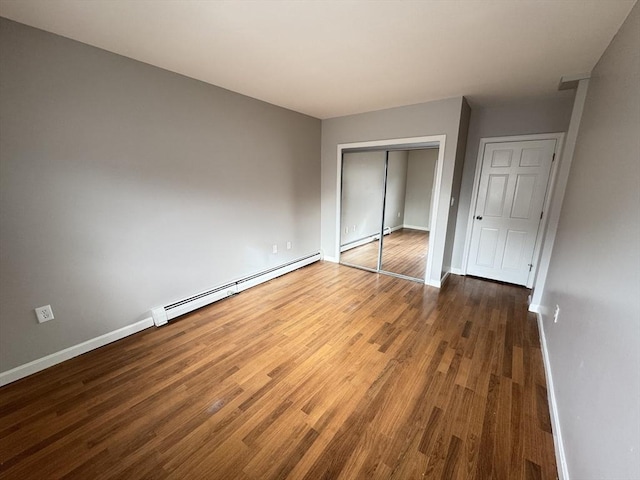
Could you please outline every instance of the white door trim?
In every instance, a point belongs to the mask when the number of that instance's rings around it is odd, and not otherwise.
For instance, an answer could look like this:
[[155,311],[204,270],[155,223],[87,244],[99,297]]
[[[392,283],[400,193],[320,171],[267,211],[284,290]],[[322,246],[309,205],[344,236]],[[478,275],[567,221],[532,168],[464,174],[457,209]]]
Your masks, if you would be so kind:
[[565,133],[550,133],[546,134],[538,134],[511,136],[481,138],[479,146],[471,200],[466,232],[462,265],[462,274],[467,274],[470,247],[476,206],[484,153],[485,145],[489,143],[516,142],[542,140],[557,140],[554,151],[555,159],[552,163],[548,184],[543,205],[543,215],[536,238],[532,263],[533,267],[527,279],[527,288],[531,288],[539,266],[539,259],[542,241],[547,224],[548,213],[553,192],[565,136]]
[[[431,206],[431,221],[430,230],[432,235],[437,229],[437,216],[444,161],[446,135],[427,136],[357,142],[337,144],[336,218],[335,233],[336,243],[335,247],[337,263],[340,259],[341,204],[342,166],[343,150],[378,147],[382,149],[387,148],[409,147],[414,148],[431,148],[436,146],[439,148],[433,192],[433,200]],[[433,262],[433,248],[429,248],[427,254],[427,262],[424,283],[431,286],[441,287],[440,271],[435,278],[431,273]]]

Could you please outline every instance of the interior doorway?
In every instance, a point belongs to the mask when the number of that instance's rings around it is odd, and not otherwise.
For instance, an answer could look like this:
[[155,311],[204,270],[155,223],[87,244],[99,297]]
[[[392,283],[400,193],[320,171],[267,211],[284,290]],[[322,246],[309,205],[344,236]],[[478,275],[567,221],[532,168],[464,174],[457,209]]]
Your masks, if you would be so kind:
[[467,233],[464,262],[466,274],[531,287],[536,273],[542,235],[546,222],[545,214],[550,199],[557,163],[555,159],[563,138],[561,134],[549,134],[481,139]]
[[339,260],[340,264],[426,283],[428,275],[430,233],[435,223],[438,183],[438,168],[440,156],[440,142],[404,146],[362,147],[346,148],[341,151],[341,159]]

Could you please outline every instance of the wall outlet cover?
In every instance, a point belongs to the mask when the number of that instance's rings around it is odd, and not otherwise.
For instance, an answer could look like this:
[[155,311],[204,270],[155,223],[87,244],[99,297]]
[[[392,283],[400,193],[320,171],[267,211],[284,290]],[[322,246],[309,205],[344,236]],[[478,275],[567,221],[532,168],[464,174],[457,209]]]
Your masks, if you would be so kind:
[[51,320],[55,318],[53,314],[52,309],[50,305],[46,305],[46,306],[39,307],[35,309],[36,315],[39,323],[43,323],[47,321]]

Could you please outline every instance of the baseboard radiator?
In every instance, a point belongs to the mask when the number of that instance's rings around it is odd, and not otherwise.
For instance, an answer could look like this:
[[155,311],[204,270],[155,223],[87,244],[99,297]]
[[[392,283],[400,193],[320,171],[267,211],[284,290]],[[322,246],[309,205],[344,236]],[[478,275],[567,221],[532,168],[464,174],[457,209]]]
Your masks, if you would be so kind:
[[283,265],[266,270],[220,286],[218,286],[164,306],[160,306],[152,309],[151,313],[155,326],[167,325],[168,321],[207,305],[236,294],[255,286],[315,262],[319,261],[321,257],[320,253],[316,253],[311,255],[292,261]]
[[[359,239],[354,240],[348,243],[341,246],[340,251],[343,252],[366,244],[380,239],[380,234],[375,234],[369,236],[363,237]],[[393,230],[389,227],[386,227],[383,233],[385,236],[390,234]]]

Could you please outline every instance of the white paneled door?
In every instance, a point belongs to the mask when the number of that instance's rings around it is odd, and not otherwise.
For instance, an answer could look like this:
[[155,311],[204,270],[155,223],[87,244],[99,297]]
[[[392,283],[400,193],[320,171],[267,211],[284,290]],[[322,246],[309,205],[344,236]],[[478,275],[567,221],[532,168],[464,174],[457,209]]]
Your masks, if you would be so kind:
[[484,150],[476,202],[467,268],[467,274],[526,286],[532,266],[534,250],[542,215],[544,202],[556,143],[556,139],[513,142],[486,143]]

